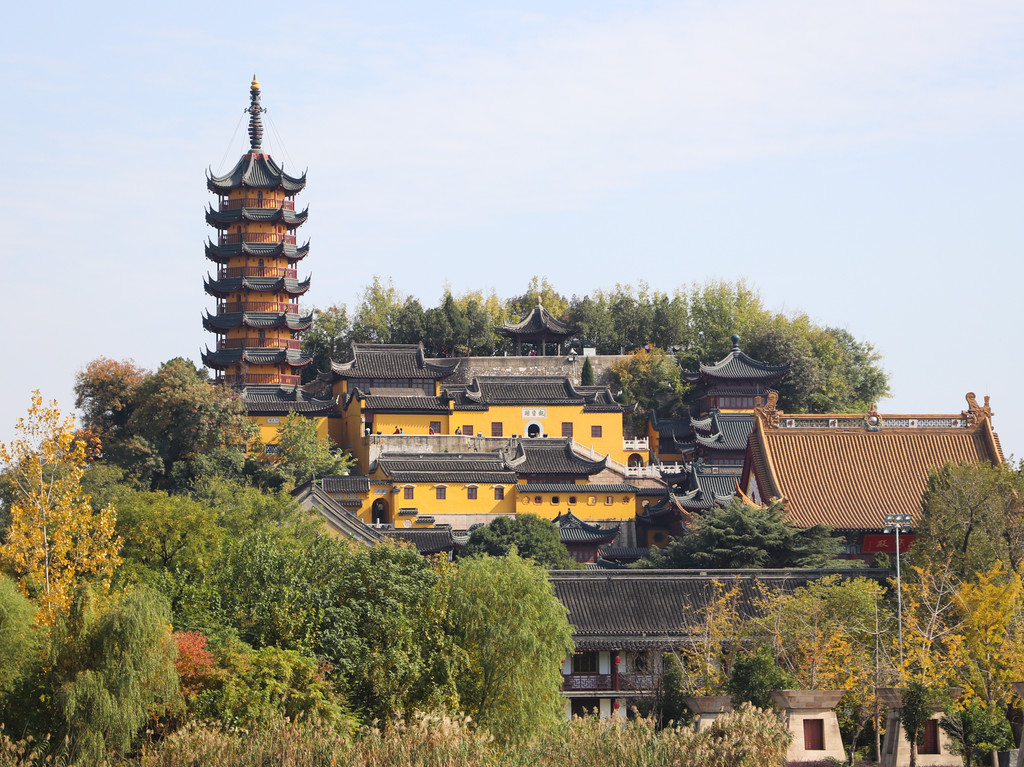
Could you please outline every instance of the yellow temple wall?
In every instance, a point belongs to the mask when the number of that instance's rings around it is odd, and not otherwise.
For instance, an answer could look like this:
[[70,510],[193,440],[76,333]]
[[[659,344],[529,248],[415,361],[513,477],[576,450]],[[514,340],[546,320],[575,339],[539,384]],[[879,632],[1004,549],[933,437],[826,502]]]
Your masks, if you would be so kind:
[[[287,416],[248,416],[248,419],[258,427],[260,441],[265,445],[278,443],[277,435]],[[317,421],[317,436],[322,439],[330,438],[329,419],[326,415],[312,416],[303,416]]]
[[[508,515],[516,513],[514,484],[504,485],[504,497],[501,501],[494,498],[494,483],[459,483],[423,482],[419,483],[396,483],[388,499],[391,509],[392,521],[397,529],[403,529],[406,518],[413,522],[412,527],[430,526],[417,522],[415,517],[401,515],[401,509],[416,509],[419,517],[450,515]],[[439,486],[445,487],[445,499],[438,499],[436,491]],[[477,499],[468,498],[470,486],[477,489]],[[405,489],[411,486],[413,495],[411,499],[405,497]],[[366,506],[368,515],[373,500],[380,496],[371,495],[371,500]],[[369,515],[363,521],[370,521]]]
[[[561,513],[570,511],[582,520],[632,520],[636,515],[635,494],[630,492],[601,492],[588,490],[588,484],[578,484],[579,490],[571,493],[557,492],[517,491],[516,513],[533,514],[543,519],[552,520]],[[540,504],[535,500],[540,497]]]

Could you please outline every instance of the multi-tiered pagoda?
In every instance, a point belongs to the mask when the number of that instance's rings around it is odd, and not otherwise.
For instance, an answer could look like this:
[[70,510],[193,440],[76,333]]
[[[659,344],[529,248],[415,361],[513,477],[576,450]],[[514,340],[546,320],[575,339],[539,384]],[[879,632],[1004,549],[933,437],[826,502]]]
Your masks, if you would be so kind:
[[218,230],[217,242],[207,241],[206,257],[218,265],[216,278],[206,277],[205,290],[217,298],[216,314],[207,313],[203,320],[204,328],[219,335],[216,350],[207,350],[202,356],[204,364],[219,371],[219,380],[230,385],[245,387],[265,385],[294,386],[300,382],[297,368],[309,364],[311,357],[301,354],[299,335],[311,326],[312,316],[300,316],[297,298],[309,289],[310,279],[297,280],[296,264],[308,254],[309,244],[296,245],[296,231],[307,219],[308,209],[296,212],[295,197],[306,185],[306,175],[291,177],[262,148],[263,125],[259,83],[254,76],[250,89],[249,126],[250,149],[224,177],[208,174],[207,187],[220,199],[206,211],[206,222]]

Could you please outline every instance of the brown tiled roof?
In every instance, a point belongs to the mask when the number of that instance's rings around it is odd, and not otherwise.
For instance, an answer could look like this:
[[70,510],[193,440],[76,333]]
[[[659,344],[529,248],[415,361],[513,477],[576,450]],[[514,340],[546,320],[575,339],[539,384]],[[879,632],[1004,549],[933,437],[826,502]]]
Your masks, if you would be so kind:
[[[788,515],[800,526],[823,524],[842,530],[877,530],[883,526],[885,513],[918,515],[929,471],[948,463],[1002,461],[1002,456],[988,417],[968,426],[966,416],[957,428],[891,428],[884,426],[885,420],[959,419],[955,416],[882,416],[883,426],[878,432],[862,428],[807,426],[780,429],[757,419],[750,443],[741,485],[745,489],[751,472],[755,476],[762,499],[784,498]],[[800,422],[802,417],[787,418],[788,422]],[[840,416],[845,424],[851,417]]]

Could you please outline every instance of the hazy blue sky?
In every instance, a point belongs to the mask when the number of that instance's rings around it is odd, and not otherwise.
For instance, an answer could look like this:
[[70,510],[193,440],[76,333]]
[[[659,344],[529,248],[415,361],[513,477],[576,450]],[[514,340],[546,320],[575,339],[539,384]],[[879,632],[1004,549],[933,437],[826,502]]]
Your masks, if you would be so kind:
[[308,166],[311,254],[303,264],[314,276],[307,304],[351,303],[374,274],[393,277],[398,288],[432,305],[445,289],[495,288],[503,296],[521,292],[532,275],[543,275],[569,295],[642,279],[662,290],[713,278],[748,279],[772,308],[807,312],[818,323],[845,327],[883,352],[895,396],[879,405],[886,412],[959,412],[967,390],[989,395],[1006,452],[1024,456],[1024,402],[1018,393],[1024,369],[1020,348],[1024,78],[1024,5],[1017,0],[844,2],[588,2],[554,3],[19,3],[8,8],[0,34],[4,163],[2,209],[10,341],[0,400],[0,439],[8,440],[33,388],[71,408],[73,374],[95,356],[130,357],[149,368],[177,355],[193,358],[214,338],[203,331],[205,257],[205,170],[229,168],[245,146],[244,124],[232,140],[255,71],[271,121],[266,144],[294,172]]

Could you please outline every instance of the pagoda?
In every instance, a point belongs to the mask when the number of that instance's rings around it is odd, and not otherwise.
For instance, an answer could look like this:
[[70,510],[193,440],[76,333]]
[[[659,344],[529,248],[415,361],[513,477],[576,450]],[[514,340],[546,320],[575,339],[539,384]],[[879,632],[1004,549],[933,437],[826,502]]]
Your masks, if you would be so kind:
[[210,205],[206,212],[206,222],[218,231],[216,242],[208,239],[204,255],[217,264],[217,276],[205,278],[205,291],[217,299],[216,313],[205,313],[203,327],[219,336],[215,350],[202,353],[203,364],[219,371],[218,380],[229,385],[243,387],[264,385],[295,386],[301,383],[297,368],[310,364],[312,358],[300,352],[300,334],[311,326],[312,315],[300,316],[297,298],[309,289],[309,277],[299,282],[295,265],[308,254],[309,244],[296,245],[296,230],[307,220],[308,208],[297,213],[294,198],[306,186],[306,174],[296,177],[288,175],[262,148],[263,127],[260,86],[254,75],[250,90],[249,127],[250,148],[230,171],[221,177],[208,173],[207,188],[219,197],[216,206]]

